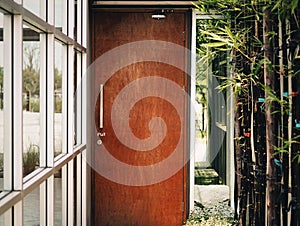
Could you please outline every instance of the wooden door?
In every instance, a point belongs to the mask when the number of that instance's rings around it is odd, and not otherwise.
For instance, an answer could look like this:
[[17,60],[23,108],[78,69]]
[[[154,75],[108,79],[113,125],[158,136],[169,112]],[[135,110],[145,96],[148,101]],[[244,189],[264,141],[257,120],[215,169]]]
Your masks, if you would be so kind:
[[[95,119],[95,135],[93,144],[92,205],[93,225],[100,226],[113,225],[144,226],[173,225],[182,225],[186,214],[186,121],[187,97],[186,93],[187,79],[186,67],[187,61],[187,54],[185,50],[186,41],[186,12],[169,12],[165,19],[158,20],[152,19],[152,12],[109,12],[101,11],[93,14],[92,18],[93,30],[92,28],[93,81],[94,85],[92,90],[95,109],[91,116]],[[100,115],[101,109],[103,109],[103,119]]]

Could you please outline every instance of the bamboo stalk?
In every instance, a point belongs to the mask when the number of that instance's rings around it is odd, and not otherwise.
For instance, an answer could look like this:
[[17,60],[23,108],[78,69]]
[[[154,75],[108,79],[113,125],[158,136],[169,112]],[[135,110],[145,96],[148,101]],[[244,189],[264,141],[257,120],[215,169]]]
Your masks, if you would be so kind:
[[[266,184],[266,188],[267,218],[267,226],[273,226],[277,225],[275,220],[276,212],[275,210],[276,206],[275,202],[276,198],[276,187],[275,183],[276,173],[274,162],[274,145],[275,147],[274,138],[274,119],[272,113],[273,109],[273,105],[268,92],[269,91],[265,91],[265,103],[266,125],[266,151],[267,157],[266,174],[267,180]],[[270,33],[272,30],[272,25],[270,8],[266,7],[263,13],[263,34],[264,56],[265,60],[264,65],[264,84],[266,88],[270,88],[271,92],[274,90],[274,74],[270,65],[272,62],[273,53],[272,48],[273,47],[270,40]]]

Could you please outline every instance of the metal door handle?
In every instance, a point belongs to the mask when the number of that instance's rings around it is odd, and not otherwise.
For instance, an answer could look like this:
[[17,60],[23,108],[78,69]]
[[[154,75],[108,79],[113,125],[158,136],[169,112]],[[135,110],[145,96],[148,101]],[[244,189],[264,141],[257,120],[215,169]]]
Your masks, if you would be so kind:
[[103,84],[100,84],[100,102],[99,117],[99,128],[102,129],[103,127],[103,122],[104,124],[103,119],[103,107],[104,103],[103,100],[104,102],[103,97]]

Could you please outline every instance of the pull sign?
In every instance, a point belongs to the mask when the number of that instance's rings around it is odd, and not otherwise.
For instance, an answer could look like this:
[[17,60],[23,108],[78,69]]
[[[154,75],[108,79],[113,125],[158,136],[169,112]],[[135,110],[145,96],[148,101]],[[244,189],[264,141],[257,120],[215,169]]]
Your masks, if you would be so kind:
[[106,135],[106,133],[104,132],[98,132],[97,135],[99,137],[105,137]]

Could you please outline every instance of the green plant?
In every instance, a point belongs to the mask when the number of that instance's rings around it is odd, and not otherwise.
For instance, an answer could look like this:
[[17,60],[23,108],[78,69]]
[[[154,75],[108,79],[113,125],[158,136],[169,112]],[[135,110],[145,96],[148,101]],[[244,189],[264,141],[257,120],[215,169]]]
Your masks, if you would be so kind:
[[2,153],[0,153],[0,177],[3,177],[4,163],[4,154]]
[[[213,60],[220,54],[228,54],[227,74],[209,73],[217,76],[221,82],[217,88],[221,90],[231,89],[234,100],[234,133],[235,141],[234,145],[236,178],[235,194],[238,198],[236,202],[236,215],[242,225],[250,224],[261,225],[280,225],[280,214],[276,213],[278,206],[278,198],[280,191],[277,186],[283,182],[288,187],[290,175],[295,185],[290,193],[297,194],[298,180],[294,174],[299,168],[300,157],[299,152],[299,115],[294,116],[299,112],[297,99],[300,93],[299,84],[299,55],[300,19],[300,0],[291,0],[285,1],[279,0],[253,1],[223,0],[200,0],[196,6],[201,13],[212,16],[209,20],[202,20],[199,32],[199,52],[203,61],[213,65]],[[282,172],[277,166],[281,166],[285,174],[281,178],[277,176]],[[296,213],[292,211],[291,215],[294,221],[300,219],[295,217]],[[283,200],[288,200],[287,191]],[[247,194],[256,194],[250,199]],[[285,219],[288,213],[283,213]],[[295,195],[297,200],[299,199],[299,195]],[[282,210],[286,208],[284,203]],[[292,119],[292,124],[288,121]]]
[[39,146],[34,144],[30,144],[26,151],[23,155],[23,175],[25,176],[34,171],[37,166],[39,166]]
[[36,98],[37,99],[32,98],[31,101],[31,111],[34,112],[40,112],[40,100]]
[[62,113],[62,98],[61,97],[57,97],[56,95],[55,100],[55,108],[54,106],[55,110],[55,113]]

